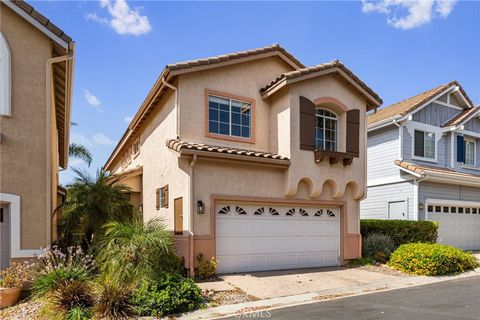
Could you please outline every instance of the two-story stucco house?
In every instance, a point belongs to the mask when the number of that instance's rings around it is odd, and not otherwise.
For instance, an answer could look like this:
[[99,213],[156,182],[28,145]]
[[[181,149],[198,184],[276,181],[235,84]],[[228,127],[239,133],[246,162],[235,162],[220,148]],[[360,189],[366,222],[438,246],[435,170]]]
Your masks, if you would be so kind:
[[41,252],[41,248],[49,246],[56,236],[55,229],[57,213],[66,191],[58,185],[59,168],[66,168],[68,159],[69,130],[74,57],[74,42],[50,21],[23,1],[2,1],[0,5],[0,268],[6,267],[12,259],[30,258]]
[[203,253],[206,258],[217,257],[219,273],[338,265],[361,256],[361,239],[359,231],[359,202],[366,193],[366,112],[382,104],[381,99],[343,64],[337,61],[308,68],[280,46],[274,45],[257,49],[168,65],[164,69],[104,167],[114,174],[126,174],[124,182],[132,188],[131,199],[143,212],[144,219],[160,216],[174,233],[178,253],[185,258],[185,265],[192,273],[197,254]]
[[361,205],[361,218],[424,220],[431,220],[439,222],[439,242],[456,246],[465,249],[480,249],[480,107],[475,107],[459,83],[454,81],[422,93],[377,111],[368,117],[368,195]]

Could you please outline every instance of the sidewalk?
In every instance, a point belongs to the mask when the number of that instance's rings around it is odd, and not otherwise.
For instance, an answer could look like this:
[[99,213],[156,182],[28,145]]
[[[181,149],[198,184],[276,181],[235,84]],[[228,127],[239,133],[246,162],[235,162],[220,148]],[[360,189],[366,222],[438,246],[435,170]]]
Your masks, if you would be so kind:
[[196,311],[182,316],[178,319],[213,319],[258,310],[284,307],[349,296],[408,287],[476,276],[480,276],[480,268],[459,275],[438,277],[389,275],[361,269],[329,268],[322,269],[285,271],[254,273],[222,276],[220,281],[199,284],[201,288],[220,291],[238,288],[260,299],[260,300],[220,306]]

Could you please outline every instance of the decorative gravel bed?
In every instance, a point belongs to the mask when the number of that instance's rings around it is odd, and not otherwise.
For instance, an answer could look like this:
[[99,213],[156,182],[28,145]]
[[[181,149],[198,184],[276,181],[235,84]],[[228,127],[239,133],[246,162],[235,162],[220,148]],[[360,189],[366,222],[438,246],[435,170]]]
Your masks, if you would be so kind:
[[381,265],[367,265],[359,267],[358,268],[363,270],[380,273],[388,275],[396,276],[401,277],[408,277],[412,275],[407,274],[389,267],[388,266],[384,264],[379,264]]
[[27,301],[5,309],[0,311],[0,319],[23,320],[45,320],[48,318],[41,315],[40,310],[43,305],[41,302]]
[[204,293],[209,302],[209,307],[224,305],[241,303],[245,302],[258,300],[258,298],[247,294],[240,289],[236,288],[235,290],[221,291],[215,291],[211,290]]

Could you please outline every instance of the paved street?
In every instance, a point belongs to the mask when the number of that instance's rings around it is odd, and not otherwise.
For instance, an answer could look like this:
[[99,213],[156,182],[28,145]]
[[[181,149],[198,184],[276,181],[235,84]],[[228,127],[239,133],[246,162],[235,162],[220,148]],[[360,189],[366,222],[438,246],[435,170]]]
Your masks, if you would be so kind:
[[480,276],[428,285],[371,294],[286,308],[262,312],[258,311],[254,314],[246,314],[228,319],[273,319],[277,320],[344,319],[417,319],[425,320],[454,319],[480,319]]

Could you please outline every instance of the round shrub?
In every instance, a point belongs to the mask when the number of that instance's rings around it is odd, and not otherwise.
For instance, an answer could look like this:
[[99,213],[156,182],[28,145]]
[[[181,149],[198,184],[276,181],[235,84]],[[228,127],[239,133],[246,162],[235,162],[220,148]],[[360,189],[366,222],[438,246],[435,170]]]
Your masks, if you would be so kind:
[[363,257],[372,258],[381,263],[385,263],[389,258],[391,254],[396,248],[395,244],[391,237],[387,235],[373,233],[364,238],[362,242],[362,253]]
[[462,272],[479,266],[479,261],[471,253],[465,252],[460,249],[450,246],[438,244],[415,243],[401,245],[398,249],[392,253],[388,265],[398,270],[411,274],[433,276]]
[[132,299],[140,315],[158,317],[173,314],[191,311],[201,306],[203,302],[203,298],[200,289],[192,279],[186,278],[179,275],[163,274],[156,279],[142,283]]

